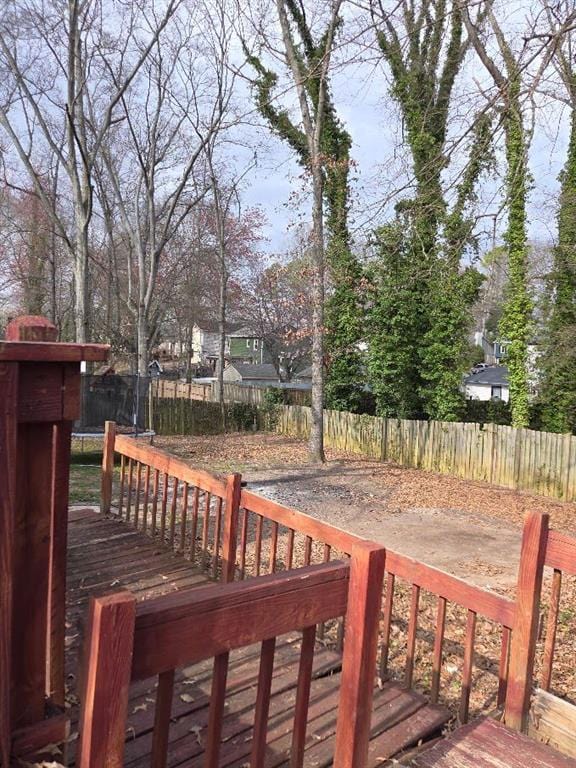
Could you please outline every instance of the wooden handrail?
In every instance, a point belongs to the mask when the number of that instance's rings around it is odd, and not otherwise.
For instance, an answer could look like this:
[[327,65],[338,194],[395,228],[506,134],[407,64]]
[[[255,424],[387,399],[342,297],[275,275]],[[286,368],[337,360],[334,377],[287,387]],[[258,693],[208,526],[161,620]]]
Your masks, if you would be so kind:
[[137,608],[135,630],[135,647],[131,679],[143,679],[177,667],[188,665],[295,630],[301,629],[342,615],[346,612],[349,577],[349,565],[335,562],[262,577],[250,581],[211,586],[173,594],[140,603]]
[[336,731],[335,767],[340,768],[364,768],[368,752],[379,617],[378,607],[385,564],[385,549],[366,541],[354,548],[350,563],[328,563],[239,583],[183,591],[137,604],[129,592],[91,600],[86,650],[85,694],[82,702],[78,768],[104,768],[123,765],[129,681],[159,675],[152,749],[152,765],[165,767],[175,668],[215,656],[204,764],[217,767],[224,714],[227,666],[218,663],[230,650],[262,642],[258,682],[251,764],[261,765],[265,750],[276,635],[295,630],[304,630],[296,700],[291,766],[302,768],[314,646],[312,631],[316,623],[348,613],[347,641],[343,659],[342,688]]
[[[114,449],[127,459],[121,474],[128,487],[128,507],[132,503],[130,494],[136,480],[136,515],[143,467],[147,468],[145,498],[154,484],[154,510],[159,492],[159,483],[163,482],[162,520],[166,513],[168,476],[175,477],[170,510],[173,530],[178,482],[195,484],[191,521],[186,521],[187,485],[184,493],[181,551],[186,533],[190,539],[190,551],[193,561],[197,547],[204,559],[208,551],[213,574],[226,582],[253,576],[310,565],[314,561],[345,557],[362,541],[360,537],[246,489],[240,489],[241,475],[231,476],[224,481],[209,473],[193,469],[184,462],[158,449],[143,445],[126,436],[115,436]],[[562,572],[574,574],[576,570],[576,539],[551,530],[540,542],[538,553],[528,546],[523,547],[521,573],[533,573],[528,581],[521,575],[518,597],[524,608],[517,616],[516,601],[469,583],[455,576],[396,552],[388,551],[386,566],[386,592],[381,640],[380,668],[382,677],[386,677],[395,587],[400,579],[410,586],[411,594],[410,614],[407,620],[407,653],[405,684],[411,685],[422,590],[437,596],[437,622],[434,631],[431,699],[437,701],[439,696],[447,602],[460,605],[468,611],[464,650],[463,692],[460,713],[463,718],[467,718],[470,693],[476,619],[481,616],[501,626],[502,632],[498,676],[498,704],[503,706],[506,696],[511,647],[515,659],[513,669],[523,694],[513,693],[525,702],[507,705],[510,722],[518,724],[517,717],[509,712],[527,709],[526,696],[531,680],[526,667],[533,649],[528,652],[522,644],[526,642],[525,612],[528,608],[532,623],[539,607],[540,592],[535,601],[528,590],[539,590],[542,582],[536,577],[544,564],[555,569],[554,585],[548,618],[543,679],[544,687],[549,687],[552,672]],[[103,476],[110,477],[110,490],[105,499],[111,499],[111,451],[106,451],[108,457],[103,466]],[[215,538],[222,538],[221,556],[217,541],[209,546],[208,533],[212,521]],[[344,636],[344,624],[340,621],[336,644],[341,650]],[[209,516],[210,492],[219,499]],[[525,639],[513,646],[517,626]],[[204,501],[198,498],[199,485],[206,488]],[[324,634],[324,625],[319,623],[318,632],[320,639]],[[521,653],[523,670],[515,668]],[[297,537],[304,537],[298,548]]]

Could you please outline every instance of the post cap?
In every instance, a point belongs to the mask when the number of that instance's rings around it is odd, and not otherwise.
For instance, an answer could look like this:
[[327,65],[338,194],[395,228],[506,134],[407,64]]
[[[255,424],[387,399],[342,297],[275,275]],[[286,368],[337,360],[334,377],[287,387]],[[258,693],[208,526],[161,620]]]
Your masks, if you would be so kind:
[[55,325],[45,317],[36,315],[24,315],[13,319],[6,327],[5,334],[6,341],[24,341],[53,342],[57,341],[58,331]]

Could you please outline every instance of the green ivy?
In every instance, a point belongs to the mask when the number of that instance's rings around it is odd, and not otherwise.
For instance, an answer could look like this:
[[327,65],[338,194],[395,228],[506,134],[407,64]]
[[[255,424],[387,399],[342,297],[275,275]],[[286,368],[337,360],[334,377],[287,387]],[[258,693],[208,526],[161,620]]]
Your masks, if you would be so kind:
[[544,353],[542,361],[543,375],[541,398],[543,402],[542,418],[544,430],[576,433],[576,212],[576,109],[571,114],[571,129],[566,163],[560,177],[561,186],[558,216],[558,244],[554,250],[552,271],[549,277],[549,319],[545,330]]

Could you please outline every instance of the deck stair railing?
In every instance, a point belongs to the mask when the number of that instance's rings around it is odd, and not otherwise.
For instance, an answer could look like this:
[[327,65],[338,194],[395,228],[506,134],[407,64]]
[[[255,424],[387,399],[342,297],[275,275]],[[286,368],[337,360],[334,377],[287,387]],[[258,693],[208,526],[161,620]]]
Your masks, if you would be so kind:
[[[137,603],[129,592],[92,599],[85,655],[87,661],[77,760],[78,768],[102,768],[122,765],[127,724],[128,689],[131,682],[158,676],[151,765],[164,768],[167,761],[175,669],[213,658],[214,662],[206,742],[195,751],[204,752],[202,765],[212,768],[218,766],[221,751],[229,652],[261,642],[260,661],[249,765],[253,768],[263,767],[267,749],[267,731],[276,638],[286,632],[301,631],[302,637],[289,763],[294,768],[301,768],[304,758],[316,625],[347,613],[348,627],[343,661],[342,678],[333,765],[337,768],[363,768],[367,759],[378,620],[371,598],[381,589],[385,560],[385,549],[364,541],[354,548],[350,562],[322,564],[248,581],[184,591]],[[240,749],[228,743],[224,749]]]
[[[460,689],[455,713],[462,724],[469,719],[476,678],[489,676],[493,690],[488,698],[480,695],[473,711],[500,708],[508,725],[520,729],[526,728],[531,696],[540,611],[540,601],[544,564],[555,569],[545,645],[543,687],[549,686],[554,662],[561,573],[575,573],[576,540],[548,530],[548,516],[530,512],[525,522],[516,595],[514,600],[475,585],[399,553],[387,550],[385,586],[376,608],[380,619],[379,650],[379,676],[383,682],[391,674],[402,677],[406,687],[419,686],[427,691],[432,703],[449,701],[454,706],[456,685]],[[104,510],[109,510],[112,497],[113,452],[121,453],[119,508],[131,521],[153,533],[149,515],[136,515],[137,498],[146,498],[150,507],[168,511],[162,540],[193,559],[198,552],[214,575],[226,571],[226,580],[239,580],[348,558],[360,538],[301,512],[265,498],[241,486],[239,474],[223,479],[190,468],[186,463],[155,448],[136,444],[132,439],[118,436],[114,439],[109,428],[104,458],[103,479]],[[186,489],[181,494],[182,507],[164,490],[167,484],[147,481],[158,472],[160,477],[171,476]],[[344,636],[344,618],[318,626],[318,640],[331,630],[335,645],[341,650]],[[458,624],[464,624],[456,642],[450,638],[450,608],[459,610]],[[209,514],[197,513],[196,494],[216,500]],[[489,648],[477,641],[479,627],[493,639]],[[458,654],[457,675],[445,662]],[[171,534],[184,526],[190,538]],[[193,485],[191,512],[184,511]],[[400,631],[401,641],[395,643],[391,636]],[[151,503],[148,497],[150,487],[154,487]],[[433,621],[423,621],[432,611]]]

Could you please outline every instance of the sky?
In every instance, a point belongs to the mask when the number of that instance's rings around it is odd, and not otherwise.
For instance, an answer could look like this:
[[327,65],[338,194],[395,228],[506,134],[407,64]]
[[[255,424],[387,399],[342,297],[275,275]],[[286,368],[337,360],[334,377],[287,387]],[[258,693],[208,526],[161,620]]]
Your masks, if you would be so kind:
[[[351,226],[360,240],[371,228],[393,215],[393,204],[399,198],[388,194],[406,178],[399,113],[389,94],[390,86],[386,68],[368,61],[337,68],[333,82],[333,93],[338,113],[353,138],[352,156],[355,163],[352,186]],[[568,114],[556,103],[541,99],[534,135],[529,154],[529,164],[533,180],[528,206],[528,231],[530,239],[540,242],[553,242],[556,230],[554,199],[558,189],[558,177],[564,161],[568,135]],[[300,171],[290,150],[263,127],[261,131],[263,147],[259,154],[259,163],[245,195],[246,204],[260,206],[268,218],[266,250],[273,254],[286,249],[290,242],[290,229],[296,220],[307,217],[306,199],[300,196],[300,206],[296,209],[290,202]],[[477,86],[486,87],[487,77],[475,56],[469,55],[458,85],[463,113],[481,103]],[[481,212],[496,212],[502,208],[501,176],[483,182]],[[497,143],[497,156],[500,175],[506,166],[501,151],[502,140],[499,136]],[[499,242],[505,227],[505,215],[500,213],[496,232]],[[378,203],[388,196],[388,204],[383,209]],[[484,240],[485,247],[490,247],[492,243],[487,234]],[[492,222],[487,220],[487,229],[493,230]]]

